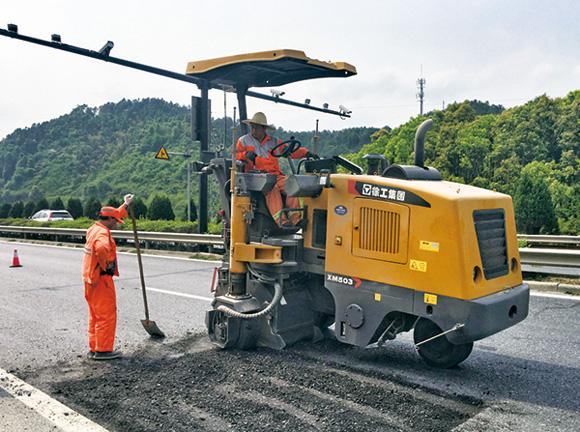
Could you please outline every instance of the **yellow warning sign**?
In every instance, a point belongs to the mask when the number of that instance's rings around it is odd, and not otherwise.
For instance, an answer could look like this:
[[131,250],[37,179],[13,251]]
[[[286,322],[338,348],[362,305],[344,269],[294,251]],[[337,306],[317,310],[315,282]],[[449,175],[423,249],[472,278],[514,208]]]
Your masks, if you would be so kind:
[[156,154],[155,157],[156,159],[169,160],[169,156],[167,150],[162,146]]
[[425,293],[424,296],[424,303],[428,304],[437,305],[437,295],[429,294]]
[[411,259],[410,262],[410,269],[415,271],[426,272],[427,270],[427,262],[423,261],[420,261]]
[[433,242],[421,240],[420,243],[420,249],[423,250],[434,252],[439,252],[439,243],[437,242]]

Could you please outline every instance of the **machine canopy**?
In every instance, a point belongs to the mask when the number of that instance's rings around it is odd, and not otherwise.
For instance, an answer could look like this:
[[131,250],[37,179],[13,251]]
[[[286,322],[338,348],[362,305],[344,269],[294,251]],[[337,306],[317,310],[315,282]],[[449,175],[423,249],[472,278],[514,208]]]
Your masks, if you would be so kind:
[[208,80],[214,85],[227,85],[237,87],[270,87],[281,86],[289,83],[316,78],[345,77],[356,75],[356,67],[344,62],[326,62],[309,58],[303,51],[284,49],[278,50],[243,54],[212,59],[189,62],[185,74]]

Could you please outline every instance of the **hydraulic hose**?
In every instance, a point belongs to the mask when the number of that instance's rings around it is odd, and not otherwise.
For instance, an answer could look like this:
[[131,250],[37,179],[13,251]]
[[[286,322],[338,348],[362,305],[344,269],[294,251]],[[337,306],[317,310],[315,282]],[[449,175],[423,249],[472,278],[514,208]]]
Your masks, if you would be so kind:
[[217,310],[224,313],[229,316],[234,318],[245,319],[256,319],[262,317],[266,315],[275,307],[276,307],[282,298],[282,288],[280,284],[276,282],[274,285],[274,295],[271,302],[267,307],[262,310],[258,312],[252,313],[242,313],[235,311],[224,305],[217,306]]

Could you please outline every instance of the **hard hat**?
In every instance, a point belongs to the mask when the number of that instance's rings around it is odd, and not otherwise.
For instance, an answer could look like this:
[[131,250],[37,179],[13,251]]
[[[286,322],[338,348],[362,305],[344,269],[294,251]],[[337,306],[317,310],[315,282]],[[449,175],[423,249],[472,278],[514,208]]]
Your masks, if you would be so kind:
[[99,216],[107,217],[111,217],[117,220],[117,222],[122,224],[124,222],[123,221],[120,216],[119,213],[118,209],[108,206],[104,206],[106,207],[102,207],[99,213]]
[[263,112],[256,112],[252,118],[247,120],[243,120],[242,123],[250,125],[252,124],[259,125],[266,127],[267,128],[274,129],[276,128],[272,125],[268,124],[266,116]]

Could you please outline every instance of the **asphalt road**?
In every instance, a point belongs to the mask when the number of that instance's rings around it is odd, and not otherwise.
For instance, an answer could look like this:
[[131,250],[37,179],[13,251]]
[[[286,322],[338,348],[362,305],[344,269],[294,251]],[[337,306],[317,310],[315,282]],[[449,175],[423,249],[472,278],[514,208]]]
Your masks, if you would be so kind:
[[[300,344],[283,352],[260,350],[248,353],[216,350],[204,340],[204,318],[214,263],[156,257],[143,257],[152,318],[169,337],[161,343],[149,340],[140,323],[143,314],[136,257],[130,254],[119,255],[117,346],[128,355],[116,364],[99,365],[86,361],[86,308],[80,276],[82,249],[74,249],[0,242],[0,367],[57,399],[111,431],[142,430],[350,430],[416,430],[580,431],[580,301],[533,296],[529,317],[521,324],[475,344],[473,355],[459,367],[444,371],[432,369],[421,363],[407,335],[378,350],[355,349],[330,341],[316,345]],[[3,391],[0,379],[0,431],[25,430],[60,430]],[[13,249],[18,248],[23,268],[8,269]],[[155,405],[165,407],[156,412],[140,391],[154,396]]]

